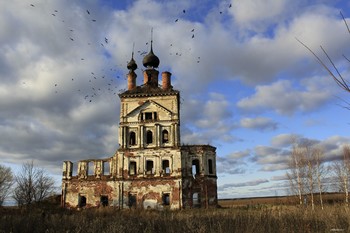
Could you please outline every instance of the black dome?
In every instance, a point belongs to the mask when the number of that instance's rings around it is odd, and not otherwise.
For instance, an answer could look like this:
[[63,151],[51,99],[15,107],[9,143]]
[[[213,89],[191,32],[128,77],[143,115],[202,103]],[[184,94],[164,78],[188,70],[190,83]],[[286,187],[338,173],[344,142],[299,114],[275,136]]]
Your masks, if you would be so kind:
[[130,61],[127,65],[127,67],[129,70],[133,70],[133,71],[137,69],[137,65],[134,59],[133,60],[133,56]]
[[160,60],[159,59],[153,52],[152,45],[152,41],[151,44],[151,49],[149,53],[143,58],[143,64],[146,68],[149,67],[158,68],[159,64],[160,64]]

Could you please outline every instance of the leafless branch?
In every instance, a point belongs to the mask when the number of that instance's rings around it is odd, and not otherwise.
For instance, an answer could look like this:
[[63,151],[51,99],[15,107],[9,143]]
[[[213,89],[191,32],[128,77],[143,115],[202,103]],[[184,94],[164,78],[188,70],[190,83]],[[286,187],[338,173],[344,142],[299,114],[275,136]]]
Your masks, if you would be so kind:
[[343,102],[347,105],[349,106],[344,106],[340,104],[336,104],[339,106],[348,110],[350,110],[350,102],[348,102],[345,100],[339,97],[335,96],[337,98]]
[[346,26],[349,33],[350,35],[350,30],[348,25],[346,21],[344,16],[343,15],[341,11],[340,10],[340,15],[341,15],[344,22]]
[[[332,60],[322,46],[320,46],[322,50],[328,59],[330,63],[331,63],[333,67],[336,71],[339,77],[340,78],[335,78],[336,83],[342,88],[345,90],[350,92],[350,89],[345,79],[344,79],[335,65]],[[334,74],[333,77],[335,77]]]
[[324,67],[337,83],[338,83],[338,79],[337,78],[324,62],[318,57],[320,56],[318,56],[305,44],[297,38],[295,38],[298,42],[304,46],[310,53],[312,53],[319,63]]
[[[331,64],[333,68],[336,72],[336,74],[324,63],[320,57],[305,44],[297,38],[295,39],[301,44],[311,53],[330,75],[339,86],[344,90],[348,92],[350,92],[350,83],[346,80],[343,77],[336,66],[333,61],[328,54],[325,49],[321,46],[320,46],[323,52],[326,56],[328,60]],[[346,21],[344,16],[341,11],[340,14],[343,20],[349,34],[350,34],[350,30],[349,26]],[[350,64],[350,59],[348,59],[344,54],[343,56]]]

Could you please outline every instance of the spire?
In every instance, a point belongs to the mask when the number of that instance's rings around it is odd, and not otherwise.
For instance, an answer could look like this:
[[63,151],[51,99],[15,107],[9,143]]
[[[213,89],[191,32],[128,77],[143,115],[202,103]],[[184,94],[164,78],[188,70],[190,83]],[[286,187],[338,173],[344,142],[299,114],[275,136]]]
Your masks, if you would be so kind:
[[160,61],[158,57],[154,54],[153,49],[153,27],[151,30],[151,45],[150,52],[144,57],[143,62],[144,67],[149,68],[158,68]]

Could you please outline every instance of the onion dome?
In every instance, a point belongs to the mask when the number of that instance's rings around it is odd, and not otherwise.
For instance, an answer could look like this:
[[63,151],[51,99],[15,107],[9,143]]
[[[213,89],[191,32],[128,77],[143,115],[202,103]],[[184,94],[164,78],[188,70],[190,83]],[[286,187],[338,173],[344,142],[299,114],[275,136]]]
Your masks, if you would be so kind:
[[132,52],[132,57],[130,61],[127,65],[127,68],[132,71],[136,70],[137,69],[137,65],[134,59],[133,60],[133,56],[134,52]]
[[151,40],[151,49],[149,53],[143,58],[143,63],[144,67],[148,68],[146,67],[158,68],[160,61],[158,57],[153,53],[152,42]]

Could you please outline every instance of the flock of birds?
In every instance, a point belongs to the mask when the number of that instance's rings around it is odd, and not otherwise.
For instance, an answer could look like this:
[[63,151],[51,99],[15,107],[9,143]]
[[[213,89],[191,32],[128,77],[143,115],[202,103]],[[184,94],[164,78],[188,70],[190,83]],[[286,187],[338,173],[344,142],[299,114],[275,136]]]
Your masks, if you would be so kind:
[[[76,90],[83,98],[85,101],[92,102],[94,98],[95,98],[102,94],[106,93],[110,93],[114,95],[122,92],[126,90],[118,88],[117,79],[119,79],[123,76],[117,72],[125,71],[128,60],[125,65],[119,64],[112,67],[108,69],[101,69],[102,72],[91,71],[91,76],[87,77],[85,81],[89,81],[89,85],[85,85],[81,88]],[[107,36],[101,39],[102,41],[96,43],[88,42],[88,46],[97,45],[109,52],[105,47],[109,44],[109,40]],[[174,42],[169,45],[171,47],[169,55],[182,56],[182,51],[173,51],[176,50]],[[87,9],[85,13],[87,19],[92,23],[98,23],[97,19],[92,16],[93,15],[91,11]],[[73,44],[76,40],[76,37],[74,35],[75,30],[71,28],[69,30],[70,34],[69,34],[68,38]],[[60,83],[56,82],[53,87],[54,89],[54,93],[57,94],[60,92]],[[149,50],[137,50],[137,54],[142,57],[143,57],[147,54]],[[55,9],[51,12],[51,16],[58,18],[59,11]],[[195,28],[190,29],[190,38],[193,39],[195,38]],[[200,56],[196,56],[195,62],[200,64]],[[76,77],[71,78],[71,82],[76,82],[76,80],[81,78]],[[174,21],[176,24],[182,18],[176,18]],[[29,7],[36,8],[36,5],[32,3]],[[84,61],[87,60],[83,57],[80,57],[80,61]],[[182,9],[182,14],[186,14],[186,9]],[[65,20],[60,17],[60,19],[64,24]],[[150,43],[147,42],[145,44],[148,48]],[[230,3],[227,8],[231,8],[232,6]],[[219,11],[219,15],[223,13],[223,11]],[[126,79],[126,76],[123,77]]]
[[[76,85],[67,84],[67,80],[62,81],[57,81],[53,83],[53,92],[56,94],[64,93],[63,88],[67,89],[67,85],[72,87],[76,86],[80,87],[75,90],[79,95],[83,97],[83,100],[90,102],[93,102],[93,99],[103,94],[111,94],[116,95],[121,92],[125,91],[125,89],[120,89],[118,86],[118,80],[116,79],[121,79],[122,76],[117,72],[126,68],[126,62],[125,65],[120,64],[111,66],[110,68],[103,68],[99,71],[91,71],[90,74],[82,78],[80,74],[78,77],[73,77],[69,80],[72,83],[80,82]],[[106,35],[100,42],[88,42],[87,45],[90,46],[99,46],[106,50],[105,46],[109,45],[109,40]],[[74,36],[75,29],[69,28],[70,35],[69,33],[68,39],[73,43],[77,42],[76,36]],[[94,17],[93,19],[91,10],[86,10],[85,14],[90,22],[93,23],[99,22]],[[56,9],[52,11],[51,16],[56,18],[65,24],[65,20],[61,18],[58,19],[59,13],[60,12]],[[82,62],[87,61],[87,58],[83,57],[76,57]],[[30,4],[30,7],[36,8],[36,4]],[[25,85],[28,83],[26,82],[21,83]],[[86,70],[90,69],[88,66]]]

